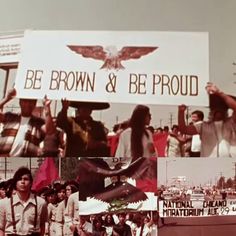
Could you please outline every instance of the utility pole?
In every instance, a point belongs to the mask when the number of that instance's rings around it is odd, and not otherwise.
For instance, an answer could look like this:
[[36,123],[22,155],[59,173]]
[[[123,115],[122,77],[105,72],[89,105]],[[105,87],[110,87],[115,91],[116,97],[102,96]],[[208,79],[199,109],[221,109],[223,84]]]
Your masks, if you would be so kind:
[[221,188],[223,191],[224,181],[224,177],[222,176],[222,172],[220,172],[220,176],[221,184]]
[[160,127],[162,127],[162,119],[160,119]]
[[119,121],[119,117],[117,116],[116,116],[116,123],[117,125]]
[[7,157],[5,157],[4,160],[5,165],[5,169],[4,174],[6,180],[7,178],[7,170],[8,166],[7,165],[9,162]]
[[173,118],[173,113],[170,113],[170,130],[172,128]]

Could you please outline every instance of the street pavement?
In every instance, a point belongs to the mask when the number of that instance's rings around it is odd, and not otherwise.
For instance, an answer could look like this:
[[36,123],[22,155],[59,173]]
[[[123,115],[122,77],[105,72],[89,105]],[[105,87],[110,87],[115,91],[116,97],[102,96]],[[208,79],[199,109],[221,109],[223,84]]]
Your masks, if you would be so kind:
[[158,236],[236,236],[236,215],[234,216],[220,216],[198,217],[174,217],[164,218],[164,224],[160,223],[160,227],[158,232]]

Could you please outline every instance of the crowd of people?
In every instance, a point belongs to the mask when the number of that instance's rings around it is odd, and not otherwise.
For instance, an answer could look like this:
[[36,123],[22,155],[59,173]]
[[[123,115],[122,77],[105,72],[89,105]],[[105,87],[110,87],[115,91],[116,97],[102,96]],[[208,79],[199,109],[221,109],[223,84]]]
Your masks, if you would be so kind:
[[157,212],[146,211],[144,212],[131,212],[127,211],[117,212],[109,212],[87,215],[80,215],[79,204],[79,186],[78,182],[73,180],[62,183],[57,181],[36,191],[31,189],[33,181],[31,171],[25,167],[20,167],[15,173],[12,179],[0,184],[0,235],[25,235],[38,236],[47,235],[51,236],[55,235],[60,236],[64,235],[97,236],[157,236]]
[[199,186],[187,187],[181,187],[179,188],[175,187],[171,188],[171,187],[168,188],[164,186],[161,186],[158,191],[159,200],[167,200],[176,202],[180,201],[206,201],[225,200],[230,199],[234,200],[236,197],[236,193],[232,191],[231,192],[226,190],[227,189],[221,189],[214,185],[213,186],[203,187]]
[[[50,106],[51,102],[45,97],[43,102],[44,108],[44,118],[35,116],[33,112],[35,108],[37,100],[33,99],[19,99],[19,103],[21,111],[19,114],[11,112],[3,112],[2,110],[6,104],[16,96],[16,89],[11,89],[4,98],[0,102],[0,121],[1,125],[0,148],[0,156],[22,157],[26,156],[30,156],[34,157],[39,156],[93,157],[111,156],[120,157],[131,157],[135,160],[139,157],[218,157],[230,157],[236,155],[236,135],[235,122],[236,100],[231,96],[227,95],[218,89],[213,83],[208,83],[206,89],[210,99],[210,111],[208,120],[204,120],[204,115],[202,111],[196,109],[191,115],[191,122],[186,122],[186,106],[181,104],[178,108],[178,123],[170,127],[161,127],[156,130],[150,125],[151,121],[151,112],[148,106],[144,105],[137,105],[134,109],[131,116],[128,120],[114,126],[113,134],[108,134],[108,129],[99,121],[95,121],[92,117],[92,111],[110,108],[110,104],[105,102],[83,102],[62,100],[62,108],[56,117],[52,117]],[[76,115],[73,117],[68,114],[69,107],[76,108]],[[233,112],[229,117],[228,114],[229,107]]]

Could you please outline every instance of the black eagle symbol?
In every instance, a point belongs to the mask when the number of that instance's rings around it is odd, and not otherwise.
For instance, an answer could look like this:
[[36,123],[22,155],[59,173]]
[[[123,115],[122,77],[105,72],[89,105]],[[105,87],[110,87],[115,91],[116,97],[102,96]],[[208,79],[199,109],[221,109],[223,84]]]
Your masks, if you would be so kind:
[[135,203],[140,201],[144,201],[148,199],[146,194],[142,191],[134,186],[125,181],[124,182],[120,180],[119,176],[117,182],[111,184],[106,187],[102,193],[95,194],[94,197],[94,198],[108,203],[119,200],[119,201],[123,201],[127,203]]
[[81,55],[86,58],[91,58],[104,61],[104,64],[102,65],[100,69],[107,69],[109,70],[113,69],[118,70],[126,68],[120,63],[123,61],[133,59],[139,59],[139,58],[152,52],[158,48],[159,47],[141,47],[131,46],[123,47],[119,52],[115,46],[108,46],[104,48],[101,46],[86,46],[72,45],[68,45],[69,48],[73,51]]
[[[118,202],[121,203],[135,203],[147,200],[147,195],[141,190],[125,181],[122,180],[122,177],[130,178],[138,180],[141,180],[157,178],[157,161],[152,161],[147,158],[139,158],[131,164],[126,168],[122,169],[118,166],[111,170],[107,163],[100,158],[84,158],[80,161],[78,170],[79,176],[79,180],[81,189],[80,193],[82,200],[89,196],[102,201],[110,203]],[[105,177],[115,177],[116,181],[104,188],[99,183],[104,182]]]

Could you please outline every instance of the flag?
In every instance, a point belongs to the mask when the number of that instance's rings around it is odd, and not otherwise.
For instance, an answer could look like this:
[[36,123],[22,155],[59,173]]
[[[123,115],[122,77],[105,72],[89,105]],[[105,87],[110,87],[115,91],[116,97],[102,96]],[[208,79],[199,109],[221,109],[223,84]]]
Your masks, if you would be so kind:
[[[141,210],[157,210],[157,201],[153,193],[157,191],[157,157],[149,158],[141,157],[131,162],[132,158],[114,158],[110,157],[106,158],[88,158],[90,157],[80,159],[78,167],[78,173],[80,188],[79,203],[80,213],[82,209],[83,214],[87,214],[92,212],[95,214],[102,212],[114,212],[126,210],[138,211]],[[92,205],[94,209],[90,209]],[[100,206],[102,203],[102,209]]]
[[168,135],[167,133],[157,133],[153,135],[153,137],[154,145],[157,151],[158,157],[164,157],[166,156],[165,152],[166,152],[167,141]]
[[47,157],[41,165],[38,170],[35,176],[32,187],[32,190],[37,191],[43,187],[44,187],[52,183],[52,181],[59,179],[59,174],[54,162],[54,158],[51,158]]
[[153,158],[148,158],[144,159],[145,161],[145,165],[146,169],[145,173],[142,174],[142,178],[137,178],[136,181],[136,187],[140,189],[145,192],[151,192],[156,193],[157,191],[157,158],[155,157],[151,157]]

